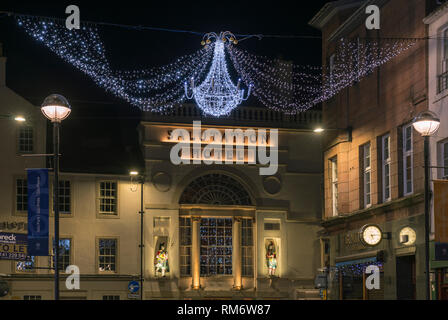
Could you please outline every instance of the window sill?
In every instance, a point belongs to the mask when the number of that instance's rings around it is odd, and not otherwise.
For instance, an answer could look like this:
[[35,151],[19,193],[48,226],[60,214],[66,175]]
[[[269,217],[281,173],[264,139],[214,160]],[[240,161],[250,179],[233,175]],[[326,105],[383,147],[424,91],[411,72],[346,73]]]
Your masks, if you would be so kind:
[[120,216],[118,214],[112,215],[100,213],[97,213],[97,219],[120,219]]
[[28,212],[26,211],[15,211],[13,214],[13,216],[23,217],[27,217],[28,216]]

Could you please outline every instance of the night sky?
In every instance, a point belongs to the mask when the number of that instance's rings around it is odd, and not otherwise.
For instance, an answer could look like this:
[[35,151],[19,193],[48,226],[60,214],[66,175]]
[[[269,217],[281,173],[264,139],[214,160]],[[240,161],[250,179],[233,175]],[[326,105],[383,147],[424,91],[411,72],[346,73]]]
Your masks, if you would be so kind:
[[[54,55],[46,48],[33,40],[17,26],[13,17],[2,17],[0,21],[0,37],[7,58],[7,86],[36,105],[40,105],[47,95],[57,93],[64,95],[71,102],[73,110],[71,116],[62,123],[61,135],[62,171],[118,173],[127,174],[129,168],[143,165],[138,144],[137,126],[141,115],[139,110],[116,98],[95,85],[91,79]],[[81,12],[81,20],[133,25],[139,25],[196,31],[201,33],[224,31],[228,30],[236,34],[258,34],[303,35],[318,38],[298,39],[278,39],[266,38],[260,41],[255,38],[240,43],[241,47],[255,54],[291,60],[298,64],[321,65],[321,47],[320,32],[308,26],[308,22],[327,1],[261,1],[215,2],[184,1],[180,3],[172,1],[138,1],[96,2],[72,2],[60,1],[56,4],[39,1],[22,2],[1,0],[0,11],[12,11],[18,13],[62,18],[66,19],[65,8],[71,4],[79,5]],[[134,69],[167,64],[180,56],[200,50],[201,37],[193,34],[153,31],[137,31],[114,27],[100,27],[108,56],[115,69]],[[245,103],[254,104],[253,99]]]

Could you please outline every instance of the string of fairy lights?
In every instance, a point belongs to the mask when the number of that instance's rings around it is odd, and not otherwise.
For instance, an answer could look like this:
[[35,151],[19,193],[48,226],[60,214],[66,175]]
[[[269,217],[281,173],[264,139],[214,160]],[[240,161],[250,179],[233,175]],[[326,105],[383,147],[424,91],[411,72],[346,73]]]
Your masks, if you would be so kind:
[[62,59],[71,64],[92,78],[95,83],[109,92],[146,111],[163,112],[172,107],[186,101],[183,84],[186,79],[201,79],[201,75],[205,72],[213,52],[208,48],[202,48],[193,54],[179,58],[171,64],[166,66],[144,70],[130,71],[116,71],[112,70],[107,58],[103,43],[96,28],[83,26],[80,30],[68,30],[61,23],[53,21],[42,21],[29,18],[17,17],[18,24],[33,38],[44,45]]
[[[96,26],[83,24],[80,30],[69,30],[61,20],[17,15],[15,17],[19,26],[23,28],[27,34],[45,46],[55,54],[87,75],[100,87],[144,111],[164,112],[193,99],[205,115],[219,117],[228,115],[252,94],[264,107],[288,114],[296,114],[307,110],[320,103],[329,99],[345,88],[367,76],[376,68],[388,62],[415,45],[418,39],[341,39],[337,44],[334,53],[324,67],[295,65],[291,63],[251,53],[239,47],[237,36],[229,32],[205,34],[202,43],[203,47],[193,53],[178,58],[169,65],[138,70],[113,70],[108,60],[104,43]],[[233,82],[229,71],[231,66],[241,79]],[[252,37],[245,34],[245,39]]]

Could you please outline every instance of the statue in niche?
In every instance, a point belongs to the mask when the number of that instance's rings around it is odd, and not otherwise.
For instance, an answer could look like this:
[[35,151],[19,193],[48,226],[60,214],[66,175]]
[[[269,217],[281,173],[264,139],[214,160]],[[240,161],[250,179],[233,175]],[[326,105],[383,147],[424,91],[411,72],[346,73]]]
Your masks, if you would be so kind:
[[169,272],[168,255],[168,253],[165,246],[165,243],[161,243],[158,251],[156,254],[155,261],[156,277],[166,277],[166,273]]
[[268,269],[268,273],[269,277],[271,277],[275,276],[275,274],[277,267],[277,257],[275,245],[273,240],[269,240],[269,242],[266,248],[266,261]]

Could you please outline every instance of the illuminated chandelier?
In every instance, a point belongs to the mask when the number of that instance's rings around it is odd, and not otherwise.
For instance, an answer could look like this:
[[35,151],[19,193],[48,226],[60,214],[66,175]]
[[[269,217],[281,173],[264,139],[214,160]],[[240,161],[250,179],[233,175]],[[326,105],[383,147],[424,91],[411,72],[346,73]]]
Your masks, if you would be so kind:
[[210,33],[205,35],[201,45],[208,46],[214,41],[214,56],[210,70],[205,80],[196,88],[193,77],[190,82],[191,89],[189,90],[187,81],[185,84],[185,92],[188,99],[194,99],[201,110],[207,115],[218,117],[229,115],[231,111],[240,105],[244,101],[248,99],[251,93],[252,84],[251,84],[245,97],[245,91],[241,89],[241,78],[235,86],[228,72],[227,64],[225,60],[225,43],[237,44],[238,42],[232,33],[227,31],[220,33],[219,37],[216,33]]

